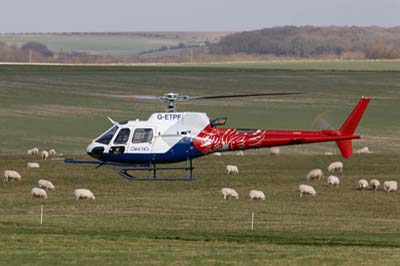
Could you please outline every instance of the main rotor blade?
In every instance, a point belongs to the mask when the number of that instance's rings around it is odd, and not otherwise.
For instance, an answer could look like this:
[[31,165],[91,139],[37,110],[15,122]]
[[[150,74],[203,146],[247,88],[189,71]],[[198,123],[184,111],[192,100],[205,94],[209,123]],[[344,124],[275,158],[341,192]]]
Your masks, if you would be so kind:
[[284,92],[278,93],[280,92],[276,93],[265,93],[247,94],[242,94],[224,95],[217,95],[211,96],[213,95],[207,96],[194,96],[189,98],[190,100],[193,99],[212,99],[227,98],[246,97],[265,96],[272,96],[289,95],[293,95],[302,94],[304,93],[296,92]]
[[124,95],[108,94],[94,93],[96,94],[92,94],[92,96],[98,96],[109,97],[126,99],[130,99],[147,100],[158,100],[161,98],[158,96],[140,95]]

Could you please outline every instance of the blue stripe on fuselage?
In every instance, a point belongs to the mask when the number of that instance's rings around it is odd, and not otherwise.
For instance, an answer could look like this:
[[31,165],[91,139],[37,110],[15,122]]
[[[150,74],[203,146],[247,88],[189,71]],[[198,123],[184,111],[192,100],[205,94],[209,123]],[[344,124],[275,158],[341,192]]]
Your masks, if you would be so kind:
[[177,162],[184,161],[188,158],[195,158],[204,155],[195,147],[190,139],[186,137],[181,140],[167,151],[168,152],[162,153],[131,153],[117,154],[107,153],[99,154],[95,157],[102,161],[110,162],[127,163],[131,164],[150,163],[172,163]]

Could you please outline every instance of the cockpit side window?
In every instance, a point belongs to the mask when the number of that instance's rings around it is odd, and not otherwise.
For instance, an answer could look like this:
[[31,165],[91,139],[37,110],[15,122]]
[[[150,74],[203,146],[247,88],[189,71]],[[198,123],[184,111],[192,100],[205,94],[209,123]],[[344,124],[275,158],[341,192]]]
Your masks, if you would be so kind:
[[138,143],[151,142],[151,141],[153,138],[153,129],[149,128],[137,128],[136,130],[135,128],[134,134],[132,139],[132,143]]
[[114,135],[118,129],[118,128],[119,127],[115,126],[113,127],[97,139],[96,142],[97,142],[108,145],[112,139]]
[[130,133],[130,129],[128,128],[124,128],[120,130],[117,136],[114,141],[114,144],[126,144],[129,138]]

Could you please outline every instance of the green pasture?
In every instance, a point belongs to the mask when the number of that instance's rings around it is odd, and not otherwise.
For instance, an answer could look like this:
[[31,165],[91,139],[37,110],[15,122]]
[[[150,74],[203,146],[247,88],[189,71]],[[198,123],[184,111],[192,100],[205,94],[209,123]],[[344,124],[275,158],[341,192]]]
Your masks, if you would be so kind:
[[[400,121],[400,74],[394,66],[386,70],[378,69],[316,70],[298,69],[296,65],[291,68],[250,67],[245,64],[235,66],[121,66],[117,67],[37,66],[0,66],[0,170],[15,169],[24,177],[20,183],[3,183],[0,187],[0,263],[6,265],[73,265],[87,263],[102,265],[386,265],[398,265],[400,261],[400,227],[399,192],[391,193],[356,190],[357,180],[361,178],[400,181]],[[283,147],[281,156],[269,156],[267,150],[245,151],[245,157],[226,152],[220,158],[212,155],[194,160],[194,182],[132,182],[119,177],[111,168],[65,164],[59,160],[42,161],[39,157],[25,155],[26,150],[35,146],[42,150],[54,148],[65,156],[88,160],[84,150],[91,140],[111,126],[107,116],[116,120],[147,119],[150,114],[164,109],[159,103],[124,100],[88,95],[93,93],[142,94],[158,95],[169,92],[192,95],[210,95],[265,92],[298,91],[304,95],[189,102],[178,105],[180,111],[206,111],[210,117],[228,116],[227,127],[279,129],[318,129],[318,117],[327,120],[335,127],[339,127],[361,96],[370,96],[371,102],[357,131],[364,138],[354,141],[354,148],[368,146],[373,153],[344,160],[339,156],[334,143]],[[325,180],[308,182],[303,178],[311,168],[325,168],[334,160],[342,160],[345,166],[338,189],[329,188]],[[40,177],[53,181],[56,187],[45,201],[31,199],[30,191]],[[96,200],[76,201],[73,194],[74,188],[90,188],[96,194]],[[315,186],[317,197],[298,198],[297,186],[303,182]],[[240,194],[239,200],[223,200],[219,190],[224,186],[235,188]],[[266,193],[266,201],[252,202],[247,199],[250,189],[260,189]],[[223,172],[226,164],[238,164],[240,175],[229,176]],[[26,162],[41,163],[41,169],[27,169]],[[44,224],[40,225],[40,204],[44,205]],[[160,172],[165,176],[183,175],[178,172]],[[254,231],[250,230],[252,211],[255,215]],[[326,151],[335,152],[334,156],[323,156]]]
[[0,42],[5,42],[14,45],[21,46],[28,42],[32,41],[44,43],[49,49],[55,52],[63,51],[66,52],[84,52],[93,54],[97,54],[117,56],[132,56],[144,51],[152,49],[157,49],[163,46],[171,46],[188,41],[181,38],[165,38],[147,37],[135,35],[72,35],[50,34],[18,34],[14,35],[0,35]]

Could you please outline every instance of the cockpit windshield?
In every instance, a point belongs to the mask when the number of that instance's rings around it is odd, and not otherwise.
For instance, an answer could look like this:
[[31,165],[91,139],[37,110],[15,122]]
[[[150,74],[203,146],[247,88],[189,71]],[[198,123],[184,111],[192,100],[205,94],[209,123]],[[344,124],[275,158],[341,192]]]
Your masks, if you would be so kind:
[[118,126],[114,126],[105,133],[99,137],[96,141],[97,142],[108,145],[112,139],[114,135],[117,131],[118,130]]

